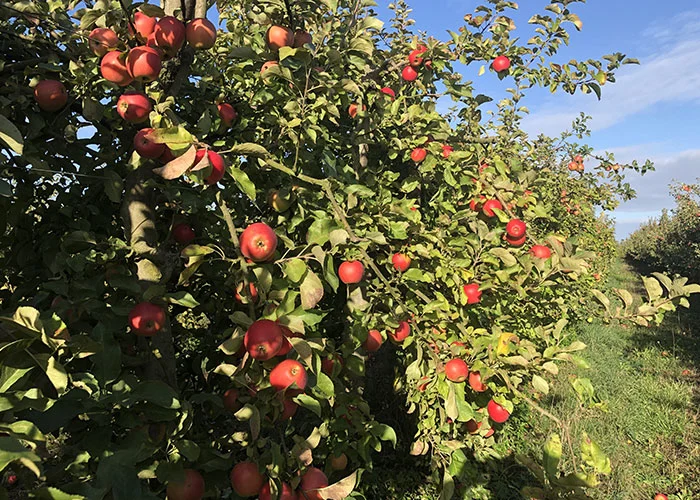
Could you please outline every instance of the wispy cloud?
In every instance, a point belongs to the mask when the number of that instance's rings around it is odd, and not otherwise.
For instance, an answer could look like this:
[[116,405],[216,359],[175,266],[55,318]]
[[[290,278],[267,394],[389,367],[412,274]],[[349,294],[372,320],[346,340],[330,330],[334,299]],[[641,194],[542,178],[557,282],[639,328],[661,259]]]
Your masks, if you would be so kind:
[[528,132],[555,135],[568,128],[581,110],[592,116],[591,128],[595,131],[605,129],[657,104],[678,102],[689,103],[700,103],[700,10],[687,12],[671,20],[664,20],[663,24],[655,25],[646,30],[646,36],[658,40],[656,52],[641,60],[641,66],[625,66],[619,70],[616,83],[603,88],[603,100],[596,101],[587,96],[578,96],[564,102],[560,100],[548,102],[524,120],[524,127]]

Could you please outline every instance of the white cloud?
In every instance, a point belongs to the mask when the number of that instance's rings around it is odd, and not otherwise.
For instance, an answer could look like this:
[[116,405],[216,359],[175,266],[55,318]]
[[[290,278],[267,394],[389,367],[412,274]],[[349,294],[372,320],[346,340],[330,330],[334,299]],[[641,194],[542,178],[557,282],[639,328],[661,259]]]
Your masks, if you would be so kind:
[[690,11],[662,25],[650,27],[645,35],[656,40],[656,53],[640,60],[641,66],[624,66],[618,72],[616,83],[603,87],[602,101],[597,101],[589,95],[579,95],[564,101],[558,99],[555,105],[552,100],[524,120],[524,129],[534,134],[558,135],[562,131],[569,128],[572,121],[583,111],[594,118],[590,123],[592,130],[602,130],[618,123],[631,116],[658,104],[680,102],[687,103],[700,102],[700,11]]

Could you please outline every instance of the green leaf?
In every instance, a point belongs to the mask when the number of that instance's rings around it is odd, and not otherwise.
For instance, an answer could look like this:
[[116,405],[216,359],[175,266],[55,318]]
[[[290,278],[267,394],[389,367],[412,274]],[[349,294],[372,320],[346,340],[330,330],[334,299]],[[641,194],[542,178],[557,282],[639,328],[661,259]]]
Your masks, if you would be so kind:
[[181,291],[169,294],[166,294],[164,297],[168,302],[190,308],[196,307],[200,305],[189,292]]
[[0,115],[0,139],[13,151],[19,155],[23,155],[23,138],[21,133],[13,123],[7,119],[4,115]]
[[296,258],[284,263],[284,272],[288,279],[295,283],[301,282],[308,269],[307,264],[303,260]]
[[446,411],[446,415],[454,421],[458,419],[459,415],[459,411],[456,399],[455,389],[453,384],[448,382],[448,386],[449,386],[445,409]]
[[594,468],[599,474],[610,474],[611,470],[611,464],[610,460],[603,452],[597,444],[590,439],[584,431],[581,446],[581,452],[583,460],[590,466]]
[[447,469],[445,469],[443,475],[442,485],[442,489],[440,495],[439,500],[449,500],[453,498],[455,489],[454,479],[449,473]]
[[509,250],[502,248],[497,247],[491,249],[490,253],[500,259],[506,267],[510,267],[516,264],[517,260]]
[[562,443],[559,435],[555,434],[551,434],[548,438],[544,446],[543,455],[543,465],[547,475],[551,479],[558,478],[558,469],[562,454]]
[[322,414],[320,403],[314,398],[305,394],[301,394],[292,399],[294,402],[307,409],[313,412],[317,417],[321,418]]
[[663,290],[660,283],[655,279],[642,276],[642,279],[650,301],[653,301],[659,298],[663,295]]
[[118,203],[121,201],[123,188],[123,182],[121,176],[113,170],[104,169],[104,188],[106,196],[114,203]]
[[233,166],[229,166],[228,169],[229,174],[233,177],[236,183],[243,193],[247,195],[252,201],[256,201],[256,188],[254,183],[253,183],[245,172],[238,168]]
[[383,441],[390,441],[395,449],[397,441],[397,436],[394,430],[391,426],[384,424],[376,424],[372,429],[372,434],[378,438]]
[[549,393],[549,385],[545,379],[538,375],[533,375],[532,384],[535,390],[540,392],[546,395]]
[[232,147],[230,153],[234,155],[238,155],[260,157],[265,157],[269,155],[269,154],[265,147],[254,143],[242,143],[236,145]]
[[176,126],[178,127],[160,128],[155,128],[144,137],[153,142],[161,144],[166,144],[170,149],[179,150],[183,149],[194,142],[193,136],[182,126]]
[[10,463],[18,462],[33,472],[38,477],[42,476],[40,468],[41,461],[39,457],[24,446],[21,441],[13,437],[0,437],[0,471],[4,470]]
[[333,383],[330,377],[321,371],[316,374],[317,380],[316,387],[328,397],[334,397],[335,391]]
[[198,444],[194,442],[189,440],[184,439],[173,442],[179,453],[185,457],[188,461],[192,462],[196,462],[200,455],[200,448]]
[[80,495],[66,493],[54,487],[45,487],[40,489],[32,491],[32,498],[40,500],[83,500],[87,497]]
[[354,471],[352,474],[332,484],[327,487],[318,489],[317,492],[321,498],[332,500],[344,500],[352,493],[357,483],[357,471]]
[[316,274],[310,271],[309,271],[303,281],[300,288],[302,308],[307,309],[311,309],[315,307],[319,301],[323,298],[324,292],[323,284]]

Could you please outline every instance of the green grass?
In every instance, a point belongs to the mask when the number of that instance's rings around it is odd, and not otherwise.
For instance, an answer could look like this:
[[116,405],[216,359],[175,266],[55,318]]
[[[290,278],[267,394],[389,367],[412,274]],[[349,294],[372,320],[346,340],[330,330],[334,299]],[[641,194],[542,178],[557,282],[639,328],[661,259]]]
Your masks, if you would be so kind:
[[[698,424],[700,396],[700,315],[697,310],[700,305],[696,303],[690,313],[669,315],[660,327],[645,328],[603,324],[595,321],[578,326],[577,338],[589,345],[583,356],[592,368],[570,367],[565,369],[553,386],[550,395],[542,400],[542,406],[570,424],[572,438],[577,441],[584,431],[597,442],[611,459],[613,471],[597,491],[591,492],[591,497],[609,500],[621,499],[652,499],[657,491],[667,493],[672,500],[700,499],[700,428]],[[519,414],[500,443],[501,448],[510,452],[541,456],[540,446],[549,432],[558,432],[555,424],[536,413],[526,411]],[[584,406],[578,400],[569,383],[578,377],[590,379],[604,408]],[[625,266],[619,264],[610,280],[611,286],[638,290],[638,276]],[[512,487],[529,482],[530,478],[523,474],[510,480]],[[564,466],[572,467],[570,452]],[[515,498],[506,494],[497,498]]]

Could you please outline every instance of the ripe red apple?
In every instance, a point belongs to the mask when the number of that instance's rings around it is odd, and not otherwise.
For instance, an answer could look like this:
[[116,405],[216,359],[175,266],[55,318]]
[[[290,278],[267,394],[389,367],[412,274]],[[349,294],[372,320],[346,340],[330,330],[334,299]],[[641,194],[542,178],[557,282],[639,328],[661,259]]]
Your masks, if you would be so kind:
[[335,370],[336,365],[342,368],[343,364],[343,358],[339,355],[329,355],[329,357],[322,359],[322,372],[329,376],[332,376]]
[[42,110],[52,112],[57,111],[65,106],[67,102],[68,96],[65,86],[60,81],[54,80],[43,80],[38,83],[34,89],[34,99]]
[[411,154],[411,158],[415,163],[419,163],[423,161],[426,157],[427,156],[427,152],[424,148],[418,147],[412,150]]
[[206,151],[208,161],[212,170],[208,177],[205,178],[205,182],[209,185],[215,184],[223,178],[226,170],[226,165],[224,159],[217,153],[211,150],[199,149],[196,153],[194,165],[198,164],[203,158]]
[[510,413],[503,407],[491,399],[487,405],[487,409],[489,416],[494,422],[499,423],[504,423],[510,417]]
[[400,253],[395,253],[392,257],[392,263],[396,270],[400,272],[405,272],[409,267],[411,263],[411,259],[407,255]]
[[240,244],[240,248],[243,255],[254,262],[265,262],[270,260],[274,255],[278,243],[277,236],[270,226],[261,222],[249,225],[243,232],[239,240]]
[[162,68],[160,52],[154,48],[146,46],[138,46],[130,50],[126,59],[126,66],[132,78],[139,81],[150,82],[157,79]]
[[491,217],[495,216],[494,209],[503,210],[503,207],[499,200],[495,199],[489,199],[484,203],[483,208],[483,212],[486,216]]
[[511,63],[508,57],[504,56],[498,56],[493,60],[492,66],[495,71],[500,73],[500,72],[508,70],[510,67]]
[[471,434],[476,434],[479,430],[482,425],[482,422],[477,422],[476,420],[472,419],[465,423],[465,427],[467,431]]
[[[143,44],[153,32],[157,22],[156,18],[148,16],[138,10],[134,15],[133,24],[136,31],[136,38]],[[130,24],[129,27],[129,31],[132,36],[134,35]]]
[[112,30],[108,28],[96,28],[92,30],[88,36],[88,46],[93,53],[99,57],[101,57],[117,47],[119,43],[119,39],[116,33]]
[[416,49],[410,52],[408,57],[410,66],[416,68],[420,66],[423,62],[423,57],[420,56],[427,51],[427,47],[421,45]]
[[[236,289],[234,297],[237,302],[243,303],[243,291],[244,283],[239,283]],[[249,284],[249,297],[254,303],[258,297],[258,292],[256,287],[251,281]]]
[[265,361],[272,358],[278,353],[284,342],[284,335],[278,323],[270,320],[263,319],[253,322],[244,335],[244,345],[249,354],[255,359]]
[[[281,491],[278,492],[277,500],[296,500],[297,496],[292,488],[289,484],[283,482],[282,484]],[[258,497],[258,500],[272,500],[271,489],[270,483],[268,482],[263,485]]]
[[467,298],[467,304],[475,304],[479,302],[481,297],[482,293],[479,289],[479,284],[475,283],[471,283],[463,286],[463,291]]
[[176,158],[173,153],[171,149],[165,144],[164,145],[164,151],[159,158],[159,160],[162,164],[166,164]]
[[205,483],[203,477],[198,471],[191,469],[184,469],[185,476],[183,481],[169,481],[166,491],[168,500],[201,500],[205,491]]
[[348,464],[348,457],[344,452],[339,455],[331,455],[329,458],[329,462],[332,470],[337,471],[345,470]]
[[264,63],[261,68],[260,72],[261,76],[265,77],[264,76],[264,72],[265,73],[271,68],[280,64],[276,61],[272,60]]
[[445,364],[445,372],[447,379],[453,382],[463,382],[467,379],[469,372],[468,365],[464,360],[460,359],[452,359]]
[[324,500],[324,497],[319,493],[316,490],[327,487],[329,484],[327,477],[321,470],[315,467],[311,467],[302,475],[299,489],[303,499],[308,500]]
[[217,35],[215,25],[205,18],[196,18],[189,22],[186,27],[186,39],[189,44],[196,49],[200,50],[204,49],[204,50],[212,48],[214,46]]
[[380,89],[380,92],[388,96],[393,100],[395,99],[395,91],[392,89],[388,87],[384,87]]
[[230,127],[237,118],[237,113],[235,109],[231,104],[225,103],[221,103],[217,105],[218,109],[219,116],[223,124]]
[[291,47],[294,43],[294,33],[289,28],[277,25],[272,25],[266,33],[266,42],[269,49],[276,52],[282,47],[288,46]]
[[383,343],[383,339],[380,332],[375,329],[368,331],[367,338],[363,343],[362,346],[366,351],[371,352],[375,352],[379,350]]
[[100,66],[100,71],[103,78],[120,86],[125,86],[130,84],[133,80],[126,65],[126,55],[124,55],[118,51],[110,51],[102,58]]
[[450,154],[454,151],[454,148],[448,145],[443,145],[442,148],[442,154],[445,159],[449,158]]
[[152,336],[162,329],[166,321],[166,317],[164,309],[157,305],[147,302],[141,302],[132,308],[128,317],[129,325],[134,333],[141,336]]
[[146,121],[152,109],[152,105],[148,98],[144,93],[136,91],[127,91],[118,98],[117,105],[117,113],[125,120],[132,123],[140,123]]
[[[354,119],[357,116],[359,107],[357,103],[353,103],[349,105],[348,112],[349,116]],[[362,110],[363,112],[366,111],[366,107],[363,103]]]
[[289,340],[289,338],[295,337],[296,339],[303,336],[297,332],[293,332],[286,326],[278,323],[284,337],[284,340],[280,349],[275,356],[284,356],[290,352],[293,348],[293,346]]
[[245,461],[239,463],[234,466],[230,474],[230,479],[231,485],[236,494],[242,497],[250,497],[258,495],[261,491],[264,483],[264,478],[260,473],[256,464],[249,461]]
[[293,47],[297,48],[302,47],[307,44],[312,44],[312,39],[311,35],[307,32],[302,30],[296,30],[294,36]]
[[283,410],[279,418],[283,421],[291,419],[296,413],[298,409],[298,405],[289,397],[285,397],[282,402],[283,406]]
[[360,261],[354,260],[342,262],[338,269],[338,275],[341,281],[346,284],[353,284],[358,283],[362,280],[364,273],[364,266]]
[[668,500],[668,496],[662,493],[658,493],[654,496],[654,500]]
[[476,392],[484,392],[489,388],[482,382],[480,372],[470,372],[468,382],[471,388]]
[[409,65],[409,66],[404,67],[401,74],[403,79],[410,82],[417,80],[418,74],[414,68]]
[[239,394],[238,390],[232,388],[227,390],[224,394],[222,400],[223,398],[223,404],[225,409],[236,412],[242,406],[238,400]]
[[547,246],[541,245],[533,245],[529,252],[533,257],[543,259],[547,259],[551,257],[551,250]]
[[522,246],[525,242],[527,237],[528,236],[524,235],[518,238],[515,238],[508,235],[506,235],[505,238],[506,240],[511,246],[518,247]]
[[158,21],[154,30],[154,34],[157,45],[167,54],[172,57],[178,52],[184,43],[186,38],[186,26],[179,20],[172,16],[165,16]]
[[307,374],[305,369],[301,363],[292,359],[285,359],[272,369],[270,373],[270,385],[278,391],[282,391],[294,384],[301,390],[305,389],[307,382]]
[[526,224],[522,221],[518,219],[511,219],[506,226],[506,233],[511,237],[516,239],[521,237],[525,235],[526,231]]
[[152,132],[153,132],[153,128],[145,128],[138,131],[135,135],[133,141],[134,147],[136,151],[141,157],[153,159],[161,156],[166,148],[164,144],[154,142],[146,136]]
[[175,241],[180,244],[184,245],[188,245],[194,240],[196,236],[194,231],[190,225],[183,223],[179,223],[174,225],[172,229],[172,234]]
[[396,343],[400,343],[404,341],[410,334],[411,329],[409,323],[405,321],[401,321],[397,329],[393,332],[389,333],[390,339]]

